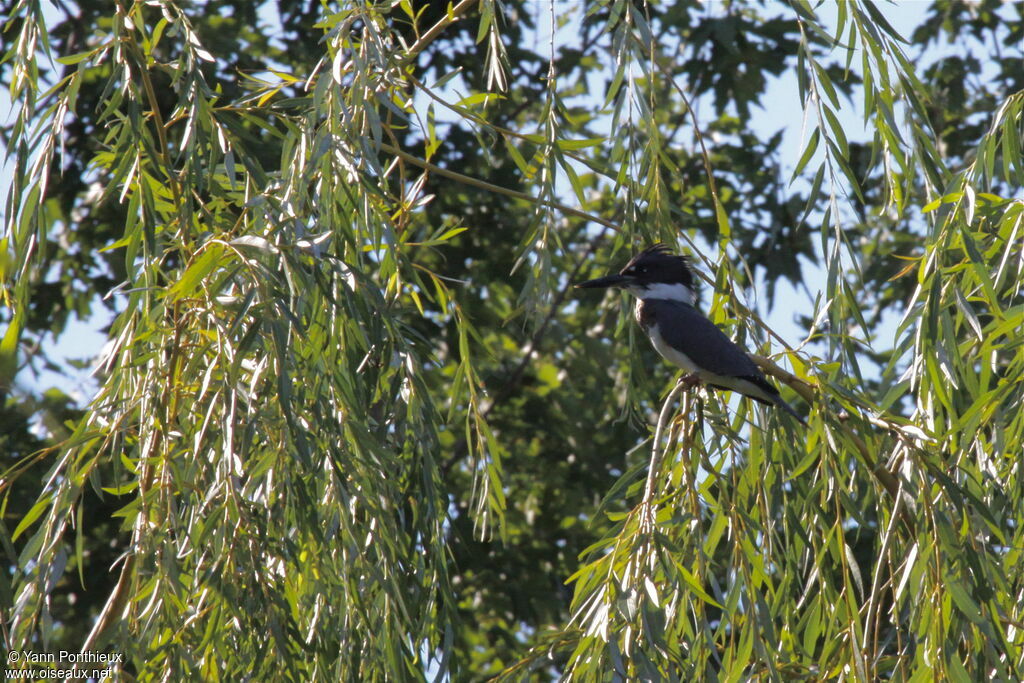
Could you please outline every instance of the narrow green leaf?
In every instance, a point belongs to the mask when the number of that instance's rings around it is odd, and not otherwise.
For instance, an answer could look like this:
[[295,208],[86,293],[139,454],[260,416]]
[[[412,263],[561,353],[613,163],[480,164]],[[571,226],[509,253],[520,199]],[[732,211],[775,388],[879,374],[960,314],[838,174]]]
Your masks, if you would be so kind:
[[47,511],[52,501],[52,494],[44,494],[37,501],[20,520],[11,536],[11,541],[16,541],[24,531],[28,529],[43,513]]
[[801,173],[816,151],[820,140],[820,128],[815,128],[807,145],[790,179],[791,184]]
[[87,51],[85,52],[81,52],[57,58],[58,63],[69,66],[77,64],[90,58],[94,53],[94,51]]
[[199,256],[195,258],[179,279],[168,291],[168,297],[173,300],[189,297],[193,295],[204,280],[220,265],[224,252],[224,247],[219,244],[212,243],[207,245]]
[[691,589],[700,599],[709,604],[720,609],[726,609],[707,593],[697,580],[679,561],[675,562],[676,568],[680,575]]
[[843,128],[835,114],[828,106],[822,106],[823,112],[833,134],[834,138],[838,143],[844,157],[849,157],[849,149],[847,139]]
[[557,146],[564,151],[573,151],[602,145],[606,142],[606,138],[602,137],[596,137],[587,139],[573,140],[557,140]]

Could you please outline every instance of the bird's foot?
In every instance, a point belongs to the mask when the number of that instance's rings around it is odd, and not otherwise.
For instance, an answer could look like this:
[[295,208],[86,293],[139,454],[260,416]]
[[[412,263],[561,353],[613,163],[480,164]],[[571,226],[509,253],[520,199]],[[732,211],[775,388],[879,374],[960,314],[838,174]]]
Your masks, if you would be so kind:
[[701,383],[701,381],[697,373],[691,373],[680,378],[679,383],[683,385],[687,390],[691,389]]

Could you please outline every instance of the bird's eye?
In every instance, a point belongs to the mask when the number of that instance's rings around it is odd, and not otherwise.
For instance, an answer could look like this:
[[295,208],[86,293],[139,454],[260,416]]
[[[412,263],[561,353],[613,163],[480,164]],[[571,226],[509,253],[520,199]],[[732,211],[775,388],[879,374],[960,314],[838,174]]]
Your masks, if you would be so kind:
[[647,268],[642,266],[638,268],[638,271],[641,273],[645,273],[647,272]]

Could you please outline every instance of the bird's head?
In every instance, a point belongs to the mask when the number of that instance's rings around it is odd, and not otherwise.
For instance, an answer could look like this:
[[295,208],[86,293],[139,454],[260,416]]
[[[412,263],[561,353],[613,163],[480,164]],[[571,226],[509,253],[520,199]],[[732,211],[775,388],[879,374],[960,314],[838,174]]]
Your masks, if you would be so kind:
[[656,244],[635,255],[619,273],[583,282],[575,286],[579,288],[600,288],[617,287],[626,289],[634,296],[640,299],[665,299],[679,301],[692,306],[695,302],[693,274],[685,257],[674,254],[664,244]]

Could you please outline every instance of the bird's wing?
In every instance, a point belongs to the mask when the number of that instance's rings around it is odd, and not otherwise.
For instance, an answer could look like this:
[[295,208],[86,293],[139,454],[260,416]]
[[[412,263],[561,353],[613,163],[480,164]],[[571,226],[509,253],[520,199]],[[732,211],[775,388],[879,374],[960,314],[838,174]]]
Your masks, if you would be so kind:
[[711,385],[718,388],[737,391],[765,404],[776,404],[805,425],[805,420],[780,396],[778,389],[768,382],[758,367],[739,346],[734,343],[713,323],[692,307],[679,301],[658,299],[645,301],[645,316],[656,317],[661,338],[681,341],[683,345],[682,352],[702,370],[718,376],[714,378],[708,378]]
[[763,376],[756,364],[730,339],[713,323],[694,308],[681,302],[663,299],[655,299],[644,302],[650,316],[656,319],[662,338],[674,340],[683,340],[683,352],[702,369],[724,376],[755,378],[764,383]]

